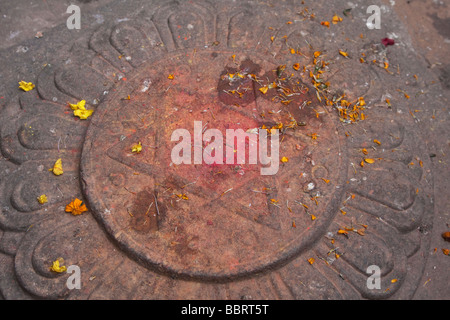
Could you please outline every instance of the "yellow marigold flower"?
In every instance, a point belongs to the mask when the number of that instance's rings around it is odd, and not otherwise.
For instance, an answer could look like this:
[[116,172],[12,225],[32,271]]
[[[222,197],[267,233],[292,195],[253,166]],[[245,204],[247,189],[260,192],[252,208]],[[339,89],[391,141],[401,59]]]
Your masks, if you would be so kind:
[[37,199],[40,204],[44,204],[44,203],[48,202],[47,196],[44,194],[38,197],[37,198]]
[[79,215],[84,212],[88,210],[84,204],[81,203],[83,202],[79,199],[77,198],[74,200],[65,207],[65,211],[72,214],[73,215]]

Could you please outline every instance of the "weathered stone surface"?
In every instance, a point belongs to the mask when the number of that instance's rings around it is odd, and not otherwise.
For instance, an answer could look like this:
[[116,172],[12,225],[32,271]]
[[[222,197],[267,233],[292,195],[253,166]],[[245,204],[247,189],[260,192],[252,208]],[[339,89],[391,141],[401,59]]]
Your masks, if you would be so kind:
[[[334,16],[325,0],[307,6],[289,1],[276,2],[138,1],[132,5],[114,1],[101,11],[104,23],[92,22],[35,76],[38,88],[9,97],[1,110],[0,223],[1,295],[7,299],[43,298],[86,299],[296,299],[411,299],[426,280],[422,279],[429,252],[434,210],[432,164],[410,101],[420,104],[434,91],[422,61],[415,56],[404,32],[401,45],[384,48],[379,43],[386,33],[402,26],[395,22],[380,31],[365,28],[366,3],[360,3],[343,21],[327,28],[319,23]],[[194,120],[212,129],[251,129],[284,125],[279,157],[288,157],[275,176],[261,176],[260,165],[175,165],[171,162],[172,132],[179,127],[193,132]],[[335,108],[317,95],[308,71],[317,72],[313,54],[318,50],[328,65],[323,69],[329,97],[344,95],[350,102],[365,97],[364,120],[353,123],[344,122]],[[69,290],[65,283],[70,274],[49,271],[52,262],[62,256],[66,266],[78,265],[82,273],[81,290]],[[87,109],[94,109],[94,115],[85,121],[74,117],[68,105],[85,98]],[[66,205],[74,198],[83,199],[90,210],[77,217],[63,211]],[[373,264],[381,268],[381,289],[367,288],[367,268]],[[417,88],[430,91],[406,99],[404,81],[413,74],[418,74]],[[259,91],[262,85],[276,82],[285,87],[284,98],[278,93]],[[48,171],[59,157],[63,160],[64,174],[58,177]],[[141,141],[144,151],[135,155],[130,148]],[[40,205],[35,198],[46,193],[49,202]],[[304,124],[289,128],[292,118]],[[372,61],[389,63],[389,71]],[[230,80],[229,74],[245,75],[238,80]],[[315,20],[306,16],[304,8],[315,14]],[[339,49],[349,53],[349,59],[339,54]],[[369,156],[375,163],[363,163]]]

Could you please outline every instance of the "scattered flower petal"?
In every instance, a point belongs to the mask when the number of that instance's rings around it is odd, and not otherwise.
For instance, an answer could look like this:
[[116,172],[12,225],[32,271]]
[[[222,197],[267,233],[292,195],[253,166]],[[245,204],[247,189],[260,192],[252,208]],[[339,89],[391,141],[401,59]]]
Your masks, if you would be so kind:
[[132,152],[135,153],[140,153],[142,151],[142,147],[141,142],[138,142],[138,144],[133,145],[131,149]]
[[66,272],[67,270],[66,266],[62,265],[64,264],[64,260],[63,258],[59,258],[53,262],[51,268],[50,266],[50,270],[54,272],[61,273]]
[[19,88],[26,92],[31,90],[34,89],[35,85],[31,82],[20,81],[19,84]]
[[348,58],[348,53],[344,51],[340,50],[339,49],[339,54],[347,58]]
[[266,94],[268,90],[268,87],[266,86],[259,88],[259,91],[263,93],[264,94]]
[[450,231],[446,231],[448,232],[444,232],[442,235],[442,236],[446,242],[447,241],[450,242]]
[[334,15],[332,19],[332,23],[334,24],[338,24],[337,23],[342,21],[342,18],[337,15]]
[[383,38],[381,41],[384,46],[388,46],[393,45],[395,44],[395,40],[388,38]]
[[63,174],[62,162],[61,158],[57,160],[54,165],[53,168],[49,169],[49,171],[52,171],[54,175],[58,176],[62,174]]
[[79,103],[73,104],[69,103],[70,106],[73,111],[77,110],[82,109],[80,110],[85,110],[85,106],[86,102],[85,100],[82,100],[78,102]]
[[73,111],[74,116],[76,116],[83,120],[87,119],[89,117],[93,114],[94,110],[86,110],[85,107],[86,102],[85,100],[81,100],[76,104],[71,104],[69,103],[70,106]]
[[80,110],[76,110],[73,112],[74,116],[76,116],[83,120],[84,120],[91,116],[92,115],[94,110],[82,110],[78,109]]

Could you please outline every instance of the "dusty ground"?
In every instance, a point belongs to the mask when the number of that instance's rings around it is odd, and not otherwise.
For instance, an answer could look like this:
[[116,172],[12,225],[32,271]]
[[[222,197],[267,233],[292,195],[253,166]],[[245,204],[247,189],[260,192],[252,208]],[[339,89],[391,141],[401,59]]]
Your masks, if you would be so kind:
[[[436,254],[431,254],[426,273],[431,281],[423,285],[423,290],[419,290],[416,299],[426,299],[430,297],[440,298],[440,293],[449,293],[448,285],[450,278],[448,270],[448,257],[441,254],[441,249],[450,247],[442,239],[441,234],[450,229],[450,203],[447,189],[450,178],[450,131],[449,127],[450,113],[448,104],[450,97],[450,63],[448,59],[450,52],[450,2],[441,0],[410,0],[406,1],[389,1],[396,4],[392,7],[406,25],[418,54],[424,57],[428,63],[428,68],[434,73],[442,88],[442,97],[443,103],[441,109],[431,110],[426,106],[422,106],[423,113],[419,115],[423,132],[428,138],[427,140],[430,146],[430,152],[437,155],[434,159],[435,197],[436,201],[435,226],[431,247],[437,249]],[[441,278],[443,281],[433,281],[436,277]],[[448,295],[441,296],[448,299]]]

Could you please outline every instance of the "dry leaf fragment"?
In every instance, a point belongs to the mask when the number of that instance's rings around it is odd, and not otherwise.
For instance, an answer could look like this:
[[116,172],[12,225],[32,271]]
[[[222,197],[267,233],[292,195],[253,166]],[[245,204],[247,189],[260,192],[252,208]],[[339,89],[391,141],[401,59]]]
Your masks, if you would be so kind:
[[[279,78],[283,75],[282,74],[286,67],[286,65],[281,65],[277,67],[276,72],[278,78]],[[295,54],[295,49],[294,52]],[[272,86],[275,87],[277,86]],[[293,50],[292,48],[291,50]]]
[[370,158],[364,158],[364,162],[371,164],[372,164],[376,161],[374,159]]
[[67,269],[66,266],[62,265],[64,264],[64,260],[63,258],[59,258],[53,262],[51,268],[50,266],[50,271],[57,272],[57,273],[61,273],[66,272]]
[[86,205],[81,203],[83,202],[79,199],[77,198],[74,200],[65,207],[65,211],[72,214],[73,215],[79,215],[84,212],[89,210],[84,206]]
[[19,84],[19,88],[26,92],[32,90],[35,86],[32,82],[28,82],[28,83],[24,81],[20,81]]
[[58,176],[62,174],[63,174],[62,162],[61,158],[57,160],[54,165],[53,168],[49,169],[49,171],[52,171],[54,175]]
[[41,204],[43,204],[47,202],[48,200],[46,195],[44,194],[38,197],[37,198],[38,202]]

